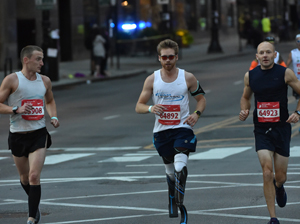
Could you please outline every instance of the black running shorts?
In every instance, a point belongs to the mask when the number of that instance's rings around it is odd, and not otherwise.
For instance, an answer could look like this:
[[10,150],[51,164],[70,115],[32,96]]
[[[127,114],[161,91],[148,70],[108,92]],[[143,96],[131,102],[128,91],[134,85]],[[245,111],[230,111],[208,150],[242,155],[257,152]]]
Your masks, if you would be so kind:
[[278,126],[272,127],[261,127],[255,126],[254,132],[255,138],[256,151],[263,149],[266,149],[274,152],[286,157],[289,157],[290,153],[291,130],[291,125],[287,122],[286,124]]
[[45,148],[46,141],[47,141],[47,145],[46,147],[48,148],[52,145],[51,137],[46,128],[46,127],[26,134],[14,133],[9,132],[8,143],[9,148],[12,152],[13,155],[17,157],[24,157],[22,156],[28,157],[29,153],[31,153],[41,148]]

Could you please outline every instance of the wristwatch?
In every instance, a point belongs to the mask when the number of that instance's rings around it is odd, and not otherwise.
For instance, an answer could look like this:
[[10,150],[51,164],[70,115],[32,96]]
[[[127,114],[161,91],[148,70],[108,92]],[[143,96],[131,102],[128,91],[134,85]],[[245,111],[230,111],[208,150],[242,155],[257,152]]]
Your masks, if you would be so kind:
[[198,111],[193,112],[196,113],[198,116],[199,119],[201,115],[201,113],[202,112]]
[[300,116],[300,111],[296,110],[295,113]]
[[17,113],[18,107],[18,106],[16,106],[12,108],[14,114],[19,114]]

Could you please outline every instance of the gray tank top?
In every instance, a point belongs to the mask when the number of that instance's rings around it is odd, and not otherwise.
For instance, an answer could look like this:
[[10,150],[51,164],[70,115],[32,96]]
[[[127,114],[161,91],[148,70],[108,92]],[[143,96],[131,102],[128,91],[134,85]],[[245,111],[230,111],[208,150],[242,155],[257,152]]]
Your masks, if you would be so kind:
[[44,97],[46,92],[46,88],[40,74],[36,73],[36,80],[31,81],[26,78],[21,71],[16,73],[18,78],[19,83],[17,88],[15,92],[11,94],[8,98],[8,105],[13,107],[16,106],[21,107],[25,103],[29,103],[33,105],[33,110],[28,114],[16,114],[10,116],[10,132],[14,133],[17,132],[31,131],[43,128],[45,125],[44,109],[45,107]]

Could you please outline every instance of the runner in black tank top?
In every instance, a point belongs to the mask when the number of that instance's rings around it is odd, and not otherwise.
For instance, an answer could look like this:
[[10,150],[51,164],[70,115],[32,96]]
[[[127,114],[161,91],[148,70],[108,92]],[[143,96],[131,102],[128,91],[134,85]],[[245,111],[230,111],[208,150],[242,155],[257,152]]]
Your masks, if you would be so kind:
[[[291,69],[283,67],[273,63],[276,56],[276,52],[274,46],[267,42],[263,42],[258,46],[256,55],[261,65],[250,71],[245,74],[244,83],[244,91],[241,100],[241,110],[239,116],[240,121],[245,121],[249,115],[251,97],[254,92],[254,98],[255,108],[253,114],[255,141],[256,150],[262,167],[264,195],[266,200],[269,213],[271,218],[268,224],[279,224],[275,211],[275,194],[277,203],[279,207],[285,207],[287,200],[287,195],[283,186],[286,180],[286,176],[290,149],[291,129],[291,123],[295,123],[299,121],[300,115],[300,103],[298,102],[296,111],[289,116],[288,112],[287,91],[288,85],[292,87],[296,92],[300,93],[300,83]],[[273,163],[274,165],[275,175],[273,169]]]

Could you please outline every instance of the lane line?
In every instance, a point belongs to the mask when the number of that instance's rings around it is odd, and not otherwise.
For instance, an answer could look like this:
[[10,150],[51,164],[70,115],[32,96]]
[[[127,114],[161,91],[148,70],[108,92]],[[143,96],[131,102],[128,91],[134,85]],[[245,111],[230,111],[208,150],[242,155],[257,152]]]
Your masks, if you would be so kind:
[[79,153],[75,154],[64,154],[52,155],[46,156],[46,157],[44,165],[52,165],[60,163],[65,162],[76,159],[86,157],[88,156],[95,155],[95,153]]
[[103,120],[108,120],[120,117],[120,115],[111,115],[113,116],[108,116],[103,118]]
[[50,148],[46,150],[53,151],[58,151],[62,150],[66,152],[70,152],[85,151],[111,151],[128,150],[137,150],[142,148],[142,146],[130,146],[126,147],[83,147],[65,148],[64,147],[58,148]]

